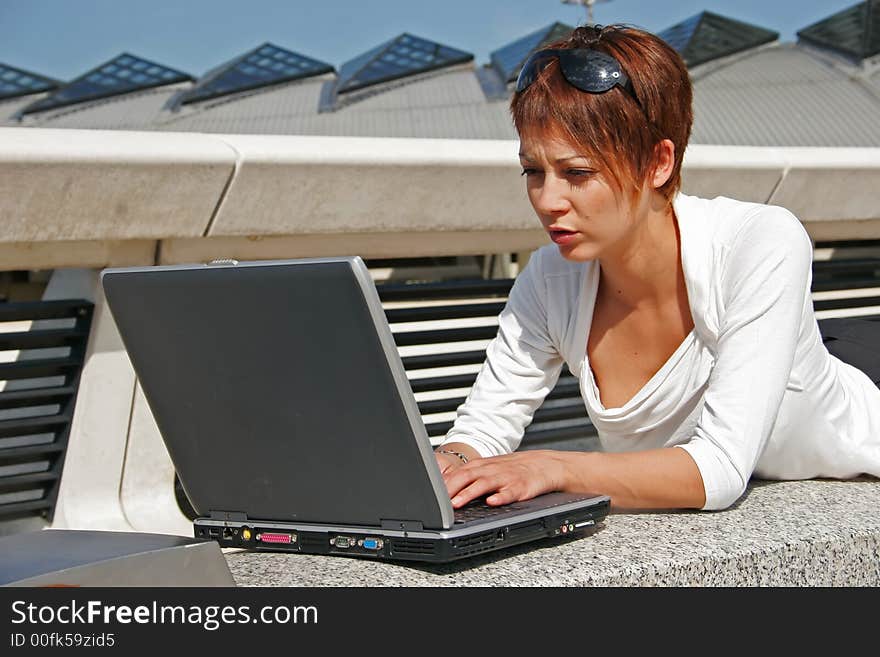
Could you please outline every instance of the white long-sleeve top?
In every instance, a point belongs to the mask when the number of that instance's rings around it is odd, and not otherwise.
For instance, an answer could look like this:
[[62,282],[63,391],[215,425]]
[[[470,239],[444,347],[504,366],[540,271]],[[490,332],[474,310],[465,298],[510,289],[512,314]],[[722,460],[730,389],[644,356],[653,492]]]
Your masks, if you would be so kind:
[[464,442],[486,457],[515,451],[537,407],[554,387],[564,363],[578,379],[589,416],[605,451],[619,452],[674,446],[687,450],[697,464],[704,483],[707,510],[727,508],[741,496],[752,474],[768,479],[849,478],[864,473],[880,476],[880,391],[864,373],[829,354],[821,340],[810,294],[812,244],[799,219],[783,208],[718,197],[712,200],[677,194],[673,205],[680,230],[682,264],[694,329],[656,374],[621,408],[604,408],[585,353],[600,274],[598,261],[568,262],[553,244],[536,250],[517,278],[499,320],[498,336],[487,347],[486,360],[444,443]]

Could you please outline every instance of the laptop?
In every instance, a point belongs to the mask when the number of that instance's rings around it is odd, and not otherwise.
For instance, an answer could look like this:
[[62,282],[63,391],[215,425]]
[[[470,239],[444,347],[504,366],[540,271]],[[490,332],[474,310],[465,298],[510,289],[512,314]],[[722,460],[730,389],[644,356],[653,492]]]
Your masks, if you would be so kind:
[[454,511],[374,284],[361,257],[346,257],[242,262],[220,261],[197,265],[109,268],[102,271],[101,280],[109,307],[184,490],[197,515],[193,522],[195,537],[214,539],[223,547],[398,560],[446,562],[539,539],[582,533],[606,517],[611,499],[604,495],[555,493],[501,507],[478,504]]

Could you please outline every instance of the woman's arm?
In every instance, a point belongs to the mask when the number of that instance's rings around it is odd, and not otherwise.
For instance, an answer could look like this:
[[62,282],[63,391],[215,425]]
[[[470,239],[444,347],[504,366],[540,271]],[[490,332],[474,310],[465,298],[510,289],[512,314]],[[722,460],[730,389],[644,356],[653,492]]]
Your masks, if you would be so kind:
[[612,506],[630,508],[702,508],[705,503],[703,482],[697,465],[686,451],[674,447],[627,453],[578,452],[546,450],[532,450],[470,462],[443,475],[456,509],[474,499],[488,495],[487,504],[498,505],[529,499],[546,492],[600,493],[610,495]]
[[800,331],[807,321],[815,322],[810,291],[812,244],[800,221],[786,209],[770,206],[763,208],[748,219],[731,244],[720,282],[721,314],[715,361],[704,397],[704,404],[691,440],[679,446],[690,454],[700,470],[706,489],[706,509],[726,509],[742,495],[774,429],[795,359]]
[[506,304],[499,316],[499,328],[496,336],[487,347],[485,360],[465,402],[459,406],[454,424],[445,437],[442,448],[461,452],[475,458],[511,453],[519,446],[526,426],[531,422],[534,412],[554,386],[559,376],[564,361],[550,336],[546,310],[547,292],[541,264],[542,255],[539,249],[531,258],[514,283]]

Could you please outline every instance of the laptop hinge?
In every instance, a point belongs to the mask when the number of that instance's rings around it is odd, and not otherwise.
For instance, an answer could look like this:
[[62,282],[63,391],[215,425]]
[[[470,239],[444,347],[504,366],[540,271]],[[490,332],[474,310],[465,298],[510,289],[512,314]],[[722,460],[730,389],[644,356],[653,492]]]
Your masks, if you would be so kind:
[[242,522],[247,521],[247,517],[246,513],[238,512],[216,511],[212,510],[209,515],[212,520],[219,520],[235,522]]
[[382,529],[403,530],[422,530],[424,529],[422,521],[397,520],[385,519],[380,519]]

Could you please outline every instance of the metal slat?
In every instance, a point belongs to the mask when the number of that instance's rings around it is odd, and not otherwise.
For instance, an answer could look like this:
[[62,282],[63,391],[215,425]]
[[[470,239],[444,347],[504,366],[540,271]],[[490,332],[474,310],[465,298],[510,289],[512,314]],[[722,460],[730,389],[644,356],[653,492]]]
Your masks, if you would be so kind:
[[34,417],[8,419],[4,420],[0,420],[0,437],[6,437],[25,434],[38,433],[69,424],[72,416],[70,412],[66,412],[58,414]]
[[472,386],[476,378],[476,374],[465,374],[463,375],[455,375],[440,377],[434,377],[410,380],[410,385],[414,393],[433,391],[455,388],[464,388]]
[[8,302],[0,303],[0,322],[33,320],[58,319],[89,316],[93,308],[92,302],[82,299],[74,299],[72,300],[59,300],[28,302]]
[[49,444],[0,449],[0,460],[6,460],[23,459],[36,456],[56,454],[64,451],[65,445],[57,443],[51,443]]
[[874,278],[835,279],[825,280],[814,280],[811,289],[814,292],[821,292],[852,289],[871,288],[880,286],[880,277]]
[[15,475],[7,477],[0,477],[0,489],[6,489],[34,483],[52,482],[58,479],[58,473],[51,471],[46,472],[32,473],[20,475]]
[[813,269],[814,273],[823,273],[830,272],[834,273],[843,272],[880,272],[880,259],[876,258],[837,258],[839,259],[817,260],[813,260]]
[[0,391],[0,410],[7,409],[46,405],[54,403],[63,404],[67,402],[76,391],[74,386],[67,385],[58,387],[28,389],[24,390]]
[[401,359],[405,370],[410,371],[443,367],[477,364],[482,363],[485,359],[485,350],[461,352],[456,352],[444,354],[430,354],[415,356],[404,357]]
[[460,305],[435,306],[387,309],[385,314],[389,324],[409,322],[470,318],[477,317],[497,317],[504,308],[505,302],[498,303],[479,303]]
[[380,300],[384,302],[393,301],[403,301],[449,299],[453,299],[457,297],[466,297],[500,295],[508,295],[514,279],[480,279],[478,280],[456,281],[433,283],[420,283],[407,285],[393,284],[377,285],[377,290]]
[[0,516],[5,518],[13,516],[24,515],[36,515],[33,513],[45,510],[50,510],[54,504],[52,500],[46,499],[37,500],[7,504],[0,504]]
[[9,333],[0,333],[0,350],[10,350],[35,349],[57,347],[69,347],[83,342],[88,336],[87,331],[77,328],[64,329],[39,330]]
[[487,326],[485,327],[470,327],[454,329],[444,329],[396,333],[392,334],[397,347],[406,346],[467,341],[494,338],[498,331],[498,326]]
[[814,301],[814,310],[818,311],[829,310],[834,310],[847,308],[870,307],[877,307],[880,312],[880,296],[875,296],[871,297],[857,297],[838,299],[830,299]]
[[0,363],[0,380],[8,380],[38,378],[68,374],[79,369],[82,364],[81,358],[72,356],[64,358],[24,360],[7,363]]

